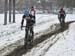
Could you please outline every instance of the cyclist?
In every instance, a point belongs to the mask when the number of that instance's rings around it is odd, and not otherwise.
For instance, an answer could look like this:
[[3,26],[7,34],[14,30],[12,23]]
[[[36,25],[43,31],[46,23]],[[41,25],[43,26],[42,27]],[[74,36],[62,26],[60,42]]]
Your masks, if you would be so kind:
[[[66,14],[64,10],[62,9],[64,8],[61,8],[58,14],[58,18],[60,22],[60,24],[64,23],[65,25],[65,20]],[[62,25],[61,24],[61,26],[62,26]]]
[[32,6],[30,10],[30,14],[32,15],[32,19],[33,17],[36,23],[35,17],[36,19],[35,14],[36,12],[34,7]]
[[34,35],[33,27],[34,23],[34,20],[32,19],[32,15],[30,14],[28,9],[27,8],[24,12],[24,14],[22,18],[21,26],[21,30],[22,29],[24,21],[25,18],[26,20],[26,26],[25,30],[26,34],[25,35],[25,40],[27,37],[28,31],[28,27],[30,27],[30,29],[29,29],[32,34],[32,39]]

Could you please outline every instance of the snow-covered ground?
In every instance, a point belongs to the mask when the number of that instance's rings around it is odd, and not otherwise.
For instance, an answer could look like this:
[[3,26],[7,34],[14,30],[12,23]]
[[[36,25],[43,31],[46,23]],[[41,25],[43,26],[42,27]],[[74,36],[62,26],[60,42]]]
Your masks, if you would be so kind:
[[[74,28],[75,24],[75,23],[71,23],[69,26],[69,28],[65,31],[58,34],[56,34],[47,39],[46,40],[39,44],[35,47],[29,52],[28,53],[23,55],[24,56],[75,56],[74,51],[75,53],[75,46],[74,48],[75,44],[75,33],[74,35],[75,31],[75,26]],[[22,15],[23,14],[16,14],[16,23],[12,24],[13,23],[9,24],[8,22],[8,25],[4,26],[3,27],[3,23],[4,19],[3,20],[4,17],[3,16],[5,15],[1,14],[0,17],[0,30],[1,28],[0,33],[0,48],[1,52],[0,50],[0,56],[2,56],[6,54],[7,53],[2,53],[2,50],[6,47],[14,43],[19,40],[24,38],[25,34],[25,31],[20,29],[21,23],[20,25],[21,22],[22,17],[21,19]],[[36,17],[36,25],[34,27],[34,31],[36,36],[37,32],[38,34],[44,32],[49,29],[49,31],[53,32],[52,31],[52,30],[56,30],[58,28],[59,29],[60,28],[58,24],[58,26],[55,25],[59,23],[58,18],[57,20],[57,15],[49,14],[37,14]],[[75,21],[75,18],[74,20],[75,15],[73,14],[68,14],[66,17],[66,22],[73,21]],[[35,37],[33,38],[36,39]]]
[[[71,22],[73,23],[69,24],[68,29],[58,34],[55,34],[41,43],[39,44],[29,52],[23,55],[24,56],[75,56],[75,29],[74,25],[75,27],[75,22]],[[73,15],[67,15],[66,20],[66,22],[73,21],[71,20],[75,21],[74,17],[71,16]],[[75,15],[74,14],[74,16],[75,16]]]
[[[56,43],[50,48],[49,49],[45,54],[44,56],[75,56],[75,26],[74,28],[75,24],[75,23],[71,23],[73,24],[70,24],[68,30],[67,29],[64,33],[63,31],[63,36],[62,33],[58,34],[57,37],[60,37],[59,41],[56,42],[58,43]],[[65,36],[65,40],[64,38]]]
[[[22,39],[20,38],[24,38],[25,33],[24,30],[21,30],[21,23],[22,17],[21,19],[22,15],[16,15],[16,23],[12,24],[7,23],[9,24],[5,26],[2,25],[4,23],[2,22],[2,23],[0,27],[1,31],[0,29],[0,48],[4,48],[2,47],[10,44],[16,41],[17,40]],[[35,17],[37,17],[36,21],[38,21],[36,23],[37,27],[36,25],[34,29],[35,33],[36,33],[40,32],[48,28],[50,26],[48,26],[50,21],[54,20],[53,19],[52,17],[50,20],[49,15],[38,15]],[[2,20],[2,18],[0,19]],[[1,14],[1,16],[2,16],[2,15]],[[24,23],[24,25],[25,25],[25,24]]]

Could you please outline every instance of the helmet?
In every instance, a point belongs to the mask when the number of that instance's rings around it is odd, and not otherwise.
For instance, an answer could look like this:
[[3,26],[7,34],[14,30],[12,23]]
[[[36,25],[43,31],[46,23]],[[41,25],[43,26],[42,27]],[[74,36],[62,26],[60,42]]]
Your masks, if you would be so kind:
[[35,8],[33,6],[30,8]]
[[63,8],[62,8],[59,10],[63,10]]
[[27,16],[29,16],[29,10],[27,9],[24,10],[24,15]]

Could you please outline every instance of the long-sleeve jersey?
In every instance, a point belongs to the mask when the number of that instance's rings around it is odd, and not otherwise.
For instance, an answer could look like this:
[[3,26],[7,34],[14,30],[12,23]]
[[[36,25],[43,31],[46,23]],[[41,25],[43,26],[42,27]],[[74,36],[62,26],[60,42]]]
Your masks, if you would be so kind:
[[66,16],[66,14],[64,10],[63,10],[59,11],[58,17],[59,16]]
[[21,24],[23,27],[24,19],[26,19],[26,26],[32,26],[34,23],[34,21],[32,17],[31,16],[27,16],[27,18],[24,14],[22,20]]

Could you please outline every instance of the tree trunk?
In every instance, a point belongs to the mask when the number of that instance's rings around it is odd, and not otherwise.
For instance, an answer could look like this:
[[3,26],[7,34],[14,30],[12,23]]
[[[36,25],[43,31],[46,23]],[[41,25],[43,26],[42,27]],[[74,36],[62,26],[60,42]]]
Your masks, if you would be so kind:
[[8,24],[7,23],[7,6],[8,0],[5,0],[4,11],[4,25]]
[[13,23],[15,23],[15,0],[13,0]]
[[11,0],[9,0],[9,21],[11,24]]

